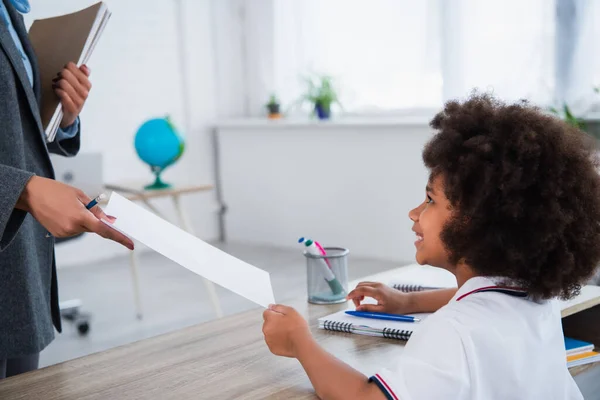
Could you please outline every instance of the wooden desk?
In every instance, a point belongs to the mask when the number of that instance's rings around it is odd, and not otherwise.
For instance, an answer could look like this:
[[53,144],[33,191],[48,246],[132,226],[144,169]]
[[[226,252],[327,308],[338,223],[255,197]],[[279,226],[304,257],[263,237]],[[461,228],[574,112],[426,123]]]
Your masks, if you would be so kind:
[[[87,399],[266,399],[316,399],[310,382],[297,361],[273,356],[264,343],[262,332],[262,309],[256,309],[239,315],[225,318],[67,362],[15,377],[0,381],[0,399],[51,399],[72,400]],[[391,340],[375,340],[357,335],[324,332],[315,327],[316,318],[346,307],[345,304],[334,306],[308,305],[304,299],[292,304],[311,319],[313,331],[324,346],[366,373],[374,372],[381,362],[382,357],[390,360],[403,349],[401,342]]]
[[[244,313],[198,325],[175,332],[66,362],[0,381],[0,400],[22,399],[67,400],[128,399],[316,399],[310,382],[297,360],[272,356],[264,342],[262,332],[262,309],[255,309]],[[404,345],[401,341],[318,330],[317,318],[345,308],[346,304],[326,306],[308,304],[304,298],[287,304],[295,307],[308,318],[315,337],[324,348],[367,375],[371,375],[383,367],[392,367],[394,360],[401,355]],[[600,374],[599,368],[586,367],[585,372],[595,371],[595,378]]]

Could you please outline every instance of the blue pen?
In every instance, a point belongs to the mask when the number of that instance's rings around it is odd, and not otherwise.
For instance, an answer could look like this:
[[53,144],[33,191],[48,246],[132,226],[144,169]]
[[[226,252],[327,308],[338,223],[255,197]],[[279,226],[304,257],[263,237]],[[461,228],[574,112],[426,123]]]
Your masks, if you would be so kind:
[[385,320],[405,322],[420,322],[420,319],[412,316],[393,314],[374,312],[349,311],[347,311],[344,313],[358,317],[367,318]]
[[89,202],[86,206],[86,209],[90,210],[92,208],[97,205],[98,202],[105,198],[105,194],[101,194]]

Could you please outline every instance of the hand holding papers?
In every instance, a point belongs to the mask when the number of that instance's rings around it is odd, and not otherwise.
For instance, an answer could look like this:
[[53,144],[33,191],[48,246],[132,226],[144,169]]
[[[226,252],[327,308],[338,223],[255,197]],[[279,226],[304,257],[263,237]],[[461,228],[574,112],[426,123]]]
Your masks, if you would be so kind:
[[48,142],[53,142],[63,117],[63,112],[60,101],[54,92],[52,80],[63,67],[70,62],[76,63],[77,67],[87,63],[111,15],[105,3],[100,2],[87,8],[74,13],[45,19],[35,20],[29,31],[29,37],[37,57],[40,71],[40,81],[42,94],[41,117]]
[[244,262],[208,244],[119,195],[114,191],[105,210],[106,214],[116,216],[117,220],[110,225],[117,230],[133,239],[135,239],[191,271],[266,308],[275,302],[269,273]]

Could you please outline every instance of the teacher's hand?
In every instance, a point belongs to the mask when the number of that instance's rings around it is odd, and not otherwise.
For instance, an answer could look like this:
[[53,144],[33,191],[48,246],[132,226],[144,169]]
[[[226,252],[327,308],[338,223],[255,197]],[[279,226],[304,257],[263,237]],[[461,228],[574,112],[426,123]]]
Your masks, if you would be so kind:
[[85,64],[79,68],[72,62],[69,62],[62,71],[58,73],[56,78],[53,79],[53,87],[57,96],[59,97],[63,108],[63,118],[60,125],[61,128],[66,128],[72,125],[80,113],[87,99],[92,86],[89,80],[90,70]]
[[80,190],[54,180],[35,176],[30,179],[20,197],[16,207],[28,212],[55,237],[67,237],[76,235],[83,232],[93,232],[105,238],[119,243],[131,250],[134,248],[133,242],[124,235],[103,223],[100,219],[104,219],[110,222],[116,219],[106,215],[98,205],[89,210],[85,206],[92,200]]

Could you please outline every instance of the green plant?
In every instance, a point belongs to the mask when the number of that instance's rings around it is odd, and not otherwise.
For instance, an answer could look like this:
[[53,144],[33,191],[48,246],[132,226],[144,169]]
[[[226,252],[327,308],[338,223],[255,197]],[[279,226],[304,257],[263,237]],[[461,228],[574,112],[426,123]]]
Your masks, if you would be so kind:
[[268,103],[264,106],[268,108],[271,107],[279,106],[280,104],[280,103],[276,95],[271,93]]
[[269,100],[269,102],[264,106],[266,107],[268,111],[268,115],[270,119],[277,119],[281,117],[280,110],[280,104],[279,100],[275,94],[271,94]]
[[556,107],[551,107],[549,111],[558,116],[566,122],[571,125],[577,128],[584,130],[586,127],[584,120],[575,116],[571,111],[567,104],[563,104],[562,110],[560,112]]
[[314,107],[313,111],[320,107],[324,112],[329,113],[333,104],[337,104],[341,106],[336,90],[334,86],[332,77],[325,75],[320,76],[314,76],[305,78],[307,89],[305,93],[301,98],[302,101],[310,102]]

